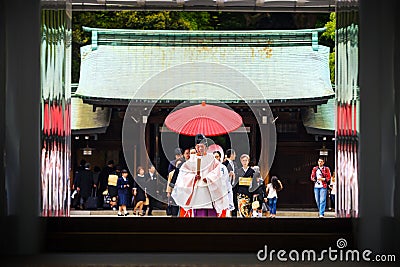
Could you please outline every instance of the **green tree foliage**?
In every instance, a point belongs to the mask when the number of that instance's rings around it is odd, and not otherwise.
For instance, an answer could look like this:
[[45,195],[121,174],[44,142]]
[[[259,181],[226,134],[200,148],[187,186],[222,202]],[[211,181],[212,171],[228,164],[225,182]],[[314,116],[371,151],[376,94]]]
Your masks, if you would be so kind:
[[325,44],[331,47],[331,51],[329,59],[330,74],[331,82],[334,83],[335,81],[335,40],[336,20],[336,15],[335,13],[331,13],[329,19],[330,20],[326,22],[324,26],[327,30],[322,34],[320,38],[320,42]]
[[321,37],[331,41],[333,44],[334,45],[335,38],[336,20],[336,15],[334,12],[330,14],[330,17],[328,22],[326,22],[325,26],[326,30],[322,35]]
[[334,84],[335,82],[335,50],[332,50],[334,51],[330,53],[329,60],[330,73],[331,83]]

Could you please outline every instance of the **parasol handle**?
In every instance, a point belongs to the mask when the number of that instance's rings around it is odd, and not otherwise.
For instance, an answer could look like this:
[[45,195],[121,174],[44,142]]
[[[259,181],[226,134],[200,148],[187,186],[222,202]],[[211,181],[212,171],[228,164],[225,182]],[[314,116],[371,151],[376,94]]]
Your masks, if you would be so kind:
[[[201,179],[200,173],[201,163],[201,158],[197,158],[197,172],[196,179],[199,179],[197,180]],[[207,179],[205,178],[203,178],[203,182],[207,183]]]
[[200,176],[201,161],[201,160],[200,156],[198,159],[197,157],[197,175]]

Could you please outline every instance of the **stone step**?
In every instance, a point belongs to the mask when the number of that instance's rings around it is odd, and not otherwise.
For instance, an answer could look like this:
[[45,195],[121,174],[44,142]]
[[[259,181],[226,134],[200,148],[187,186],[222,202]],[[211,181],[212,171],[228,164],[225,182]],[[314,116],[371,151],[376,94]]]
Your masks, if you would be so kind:
[[[70,212],[71,216],[77,215],[78,216],[84,216],[101,215],[105,216],[106,215],[113,215],[113,216],[118,214],[118,211],[108,210],[102,210],[98,209],[100,210],[71,210]],[[155,216],[166,216],[166,211],[164,210],[153,210],[152,214]],[[128,210],[128,211],[132,216],[133,212],[132,210]]]
[[[291,210],[285,210],[279,211],[278,209],[276,216],[276,217],[299,218],[317,218],[318,216],[318,212],[316,211],[307,211],[295,210],[297,211]],[[115,216],[117,215],[117,211],[109,210],[102,210],[98,209],[100,210],[71,210],[70,213],[71,216]],[[167,216],[165,210],[153,210],[153,216]],[[328,211],[326,212],[325,213],[325,217],[330,218],[334,218],[336,214],[332,211]],[[133,215],[132,209],[127,211],[132,215]],[[265,217],[265,213],[264,216],[262,217]]]

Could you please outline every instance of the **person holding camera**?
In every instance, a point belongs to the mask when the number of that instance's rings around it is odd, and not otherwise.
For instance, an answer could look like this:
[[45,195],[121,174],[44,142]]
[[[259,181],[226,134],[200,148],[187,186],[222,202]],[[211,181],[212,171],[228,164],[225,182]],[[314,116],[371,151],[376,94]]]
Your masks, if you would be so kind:
[[318,166],[315,166],[312,170],[311,177],[311,181],[315,182],[314,183],[314,192],[315,198],[319,212],[319,218],[323,218],[324,216],[325,209],[326,205],[326,200],[328,184],[331,178],[331,173],[329,168],[325,166],[324,167],[325,160],[319,157],[318,162]]

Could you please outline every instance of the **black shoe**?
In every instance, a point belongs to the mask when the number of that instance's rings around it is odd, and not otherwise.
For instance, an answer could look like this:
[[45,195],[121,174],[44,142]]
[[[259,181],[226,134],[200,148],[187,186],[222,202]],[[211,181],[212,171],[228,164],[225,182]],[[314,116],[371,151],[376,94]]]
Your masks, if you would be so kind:
[[130,214],[128,212],[124,214],[124,216],[128,216]]
[[125,216],[122,214],[118,214],[118,216]]

